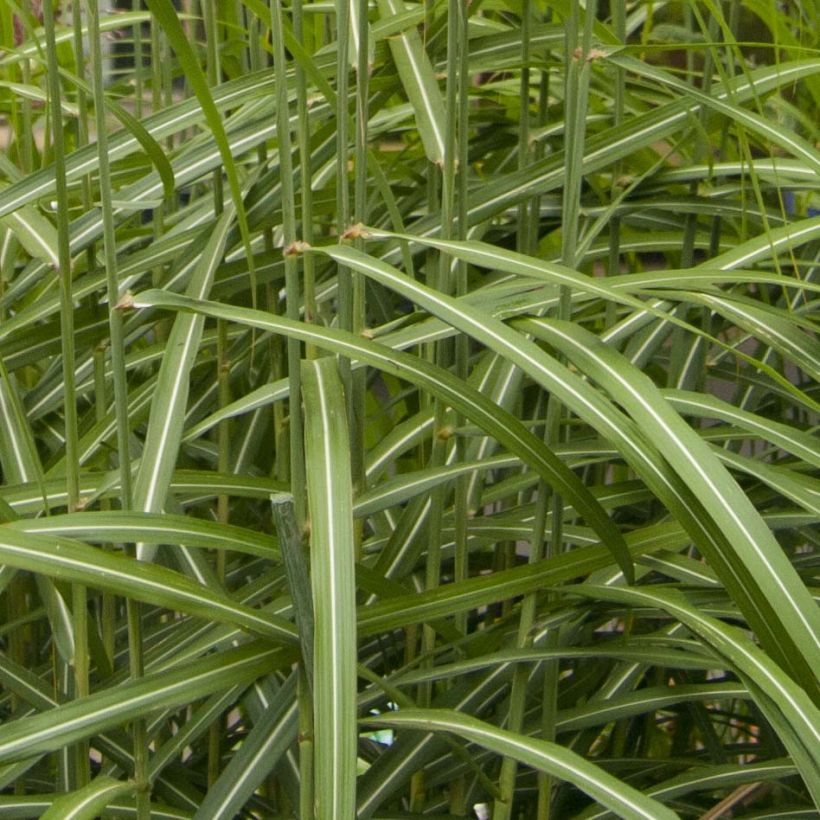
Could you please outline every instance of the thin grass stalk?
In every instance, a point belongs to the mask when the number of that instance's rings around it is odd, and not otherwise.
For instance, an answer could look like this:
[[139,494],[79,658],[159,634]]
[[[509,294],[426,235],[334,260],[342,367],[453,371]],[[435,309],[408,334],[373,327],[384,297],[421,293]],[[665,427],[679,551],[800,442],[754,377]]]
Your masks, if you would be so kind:
[[[369,99],[369,84],[371,69],[369,50],[368,0],[355,0],[355,19],[358,47],[355,69],[354,199],[352,220],[354,225],[367,223],[367,191]],[[351,375],[352,392],[350,396],[350,438],[351,466],[354,489],[357,493],[365,485],[364,464],[365,449],[364,438],[365,432],[366,374],[365,370],[359,370]],[[352,277],[352,327],[355,332],[361,332],[366,326],[366,297],[364,276],[354,273]],[[355,528],[357,554],[361,554],[362,522],[356,521]],[[353,244],[360,249],[364,249],[364,238],[356,237]]]
[[[336,88],[336,230],[338,236],[343,236],[350,227],[350,201],[348,180],[349,132],[349,91],[348,87],[350,23],[350,0],[336,0],[335,6],[337,35]],[[339,326],[345,330],[353,330],[353,287],[351,271],[343,266],[337,266]],[[340,362],[340,373],[346,396],[351,396],[351,369],[349,360],[342,358]],[[351,430],[355,424],[352,403],[348,403],[348,419]]]
[[[89,681],[88,634],[88,600],[86,587],[75,583],[72,587],[72,609],[74,636],[74,677],[76,697],[86,697],[90,691]],[[84,89],[85,69],[81,8],[79,0],[72,0],[72,24],[76,69],[76,75],[80,81],[77,87],[77,103],[79,114],[77,118],[77,146],[82,147],[87,144],[89,135],[87,102]],[[81,741],[75,746],[76,762],[75,780],[78,788],[84,787],[90,781],[89,750],[88,741]],[[85,175],[81,181],[81,199],[84,211],[90,211],[92,201],[90,175]],[[90,244],[86,252],[89,271],[95,267],[94,245]]]
[[[282,191],[282,228],[283,232],[286,299],[286,307],[288,318],[299,321],[301,305],[298,272],[298,256],[293,245],[296,241],[295,198],[293,183],[292,154],[286,64],[281,3],[277,0],[272,0],[271,5],[273,60],[276,82],[277,131],[279,150],[279,162]],[[301,394],[301,377],[300,373],[301,343],[290,337],[287,341],[289,400],[290,479],[296,517],[301,529],[306,519],[306,481],[302,416],[298,398]]]
[[[116,612],[116,596],[104,590],[101,597],[100,612],[100,634],[103,648],[109,667],[113,670],[115,655]],[[106,375],[106,349],[109,345],[99,344],[94,348],[94,383],[95,417],[98,422],[106,417],[108,409],[108,391]],[[100,510],[105,511],[111,510],[111,501],[103,497],[100,501]],[[108,453],[104,455],[103,469],[108,469],[110,460]]]
[[[468,64],[469,54],[469,3],[456,3],[458,18],[457,116],[456,203],[455,238],[461,240],[467,239],[467,199],[469,162],[468,158],[469,136],[469,97],[470,81]],[[457,479],[455,487],[454,507],[455,529],[454,581],[465,580],[469,574],[468,530],[470,479],[466,476]],[[455,340],[455,373],[458,378],[467,380],[469,365],[469,340],[465,334],[459,334]],[[468,266],[464,260],[457,260],[455,271],[455,291],[457,296],[464,296],[468,290]],[[458,463],[466,461],[467,443],[463,435],[456,438],[456,456]],[[455,627],[465,634],[468,627],[466,613],[459,613],[455,619]],[[461,415],[456,415],[455,426],[459,427],[465,422]]]
[[[456,167],[458,151],[457,128],[458,117],[459,23],[457,0],[448,0],[446,24],[446,58],[445,109],[446,113],[444,154],[441,169],[440,209],[442,238],[451,239],[456,200]],[[442,521],[448,487],[444,485],[433,489],[428,519],[428,537],[425,582],[426,589],[433,589],[440,584],[442,537]],[[448,407],[436,399],[434,407],[433,444],[428,467],[437,467],[444,464],[450,447],[451,429],[447,423]],[[452,259],[441,251],[438,255],[435,282],[438,290],[451,295],[455,289]],[[435,359],[440,366],[447,367],[452,364],[452,345],[446,340],[435,344]],[[436,631],[425,624],[422,635],[422,651],[432,653],[436,642]],[[419,703],[430,704],[433,687],[426,685],[420,692]]]
[[[142,29],[142,25],[137,25],[133,27],[134,47],[134,61],[135,69],[133,77],[134,87],[134,112],[137,119],[141,119],[143,114],[143,83],[144,49]],[[141,0],[132,0],[131,7],[133,12],[139,12],[142,7]]]
[[[583,33],[580,37],[580,4],[572,3],[566,26],[564,54],[565,73],[564,103],[565,119],[565,167],[566,179],[562,202],[562,239],[561,262],[568,267],[576,267],[581,184],[583,177],[581,166],[585,141],[586,106],[590,67],[587,58],[591,45],[592,28],[596,12],[596,4],[593,0],[586,4]],[[561,495],[540,484],[531,547],[541,557],[548,558],[563,552],[564,503]],[[555,660],[544,663],[541,710],[541,735],[546,741],[555,739],[559,665]],[[551,395],[547,403],[545,439],[550,446],[556,446],[563,438],[562,421],[566,410]],[[538,820],[550,820],[553,779],[542,773],[538,780]],[[565,321],[571,319],[571,294],[569,288],[561,286],[558,318]],[[558,645],[558,629],[551,629],[546,636],[545,647],[554,650]],[[547,543],[542,546],[548,506],[551,506],[551,532]]]
[[[69,243],[69,204],[65,168],[65,151],[62,115],[62,97],[56,47],[56,33],[53,0],[43,2],[43,20],[45,29],[48,97],[50,105],[53,157],[54,161],[57,234],[58,277],[60,300],[60,336],[62,344],[65,459],[67,508],[71,513],[79,507],[78,423],[77,418],[75,374],[74,309],[72,295],[72,266]],[[61,759],[62,786],[67,789],[73,788],[82,780],[85,767],[81,765],[82,748],[74,747],[73,760],[67,760],[68,748]],[[65,680],[64,669],[56,670],[58,678]]]
[[[35,170],[34,164],[36,149],[34,137],[32,100],[23,99],[20,105],[22,123],[15,133],[19,153],[18,162],[23,171],[29,173]],[[25,85],[32,84],[30,61],[25,60],[20,63],[21,82]]]
[[[519,92],[519,125],[518,166],[520,170],[527,166],[530,156],[529,136],[530,108],[530,37],[531,7],[530,0],[523,0],[521,16],[522,65]],[[520,732],[523,724],[530,670],[527,664],[518,664],[515,668],[507,716],[506,727],[515,732]],[[511,816],[516,788],[518,764],[514,758],[504,757],[499,777],[499,795],[494,802],[494,816],[501,820],[507,820]],[[543,482],[539,482],[539,499],[541,503],[537,504],[536,519],[530,541],[529,562],[533,563],[541,559],[546,516],[546,505],[543,500],[548,496],[548,489]],[[524,649],[531,641],[531,632],[536,612],[536,594],[527,595],[521,605],[516,646]],[[516,242],[519,252],[529,253],[535,226],[531,225],[531,210],[528,202],[524,200],[518,207],[518,225],[516,233]]]
[[[81,148],[87,144],[89,139],[88,114],[88,108],[85,90],[85,66],[81,8],[80,0],[72,0],[72,16],[73,38],[77,76],[80,81],[77,85],[77,105],[78,109],[77,126],[77,147]],[[92,203],[90,174],[81,179],[81,200],[85,213],[91,209]],[[95,253],[93,242],[86,250],[88,269],[92,270],[95,266]]]
[[[612,214],[609,225],[609,242],[607,272],[610,276],[619,274],[621,267],[621,222],[618,214]],[[626,83],[626,71],[619,66],[614,69],[613,78],[613,126],[617,128],[623,124],[624,118]],[[626,0],[612,0],[612,29],[614,35],[620,43],[626,43]],[[621,178],[623,174],[623,162],[619,158],[613,166],[612,176],[611,199],[615,201],[621,192]],[[607,327],[611,327],[616,321],[616,304],[610,300],[605,306]]]
[[[530,0],[523,0],[521,14],[521,54],[522,64],[519,83],[518,168],[523,169],[528,164],[530,157],[530,28],[532,14]],[[522,201],[518,207],[518,222],[516,234],[517,250],[522,253],[529,253],[531,246],[531,227],[530,211],[527,201]]]
[[77,411],[76,404],[74,323],[74,308],[72,296],[72,266],[69,243],[69,204],[65,165],[65,150],[61,103],[62,95],[57,57],[53,0],[44,0],[43,6],[46,43],[48,93],[50,105],[55,182],[58,269],[56,270],[59,280],[61,336],[64,388],[64,427],[65,431],[67,507],[71,512],[77,508],[79,500]]
[[[446,138],[441,165],[426,161],[426,196],[428,213],[439,213],[440,234],[445,238],[450,230],[454,203],[455,119],[454,107],[445,102],[447,122],[445,126]],[[441,569],[441,526],[445,501],[444,488],[438,487],[431,492],[425,530],[427,543],[424,577],[425,590],[433,589],[439,585]],[[419,459],[429,468],[441,467],[445,462],[452,430],[447,425],[447,407],[435,397],[432,401],[434,421],[428,456],[425,460],[425,442],[419,444]],[[436,289],[445,290],[450,286],[450,273],[449,260],[445,254],[429,250],[426,254],[426,267],[428,280]],[[420,812],[425,808],[427,788],[423,771],[416,771],[410,781],[410,805],[412,811]],[[425,344],[422,351],[429,361],[446,366],[452,361],[451,346],[446,341]],[[448,18],[446,55],[448,71],[445,94],[446,101],[454,100],[453,87],[456,54]],[[432,663],[432,654],[436,641],[435,629],[425,623],[420,630],[420,651],[429,655],[428,663]],[[424,7],[423,43],[425,48],[434,23],[434,4],[426,0]],[[430,682],[419,685],[416,697],[417,703],[424,708],[432,703],[433,687]],[[425,405],[432,400],[424,393],[423,400]],[[448,17],[451,5],[448,1]]]
[[[212,88],[219,84],[221,73],[219,53],[220,27],[216,24],[216,0],[202,0],[201,5],[205,33],[206,55],[206,75]],[[224,321],[217,320],[217,355],[216,359],[219,406],[224,408],[229,402],[229,366],[227,362],[227,332]],[[221,748],[222,732],[221,719],[213,722],[208,733],[208,754],[207,781],[210,788],[217,781],[221,767]],[[217,430],[217,451],[218,469],[223,475],[230,469],[230,427],[227,418],[219,424]],[[214,213],[218,217],[224,209],[224,197],[222,171],[219,167],[212,175],[212,190]],[[223,493],[217,496],[217,522],[228,523],[228,496]],[[226,555],[224,550],[217,550],[215,574],[220,583],[224,581]]]
[[[96,121],[101,213],[103,220],[103,249],[106,273],[112,374],[116,423],[117,452],[120,478],[120,501],[122,510],[127,511],[132,508],[132,491],[129,446],[129,420],[123,325],[121,312],[115,308],[119,300],[119,288],[117,272],[117,246],[113,213],[111,176],[109,166],[107,130],[105,120],[103,60],[99,27],[99,0],[87,0],[91,49],[92,80]],[[137,719],[133,725],[134,778],[137,785],[137,818],[147,820],[150,816],[150,787],[148,777],[148,743],[145,722]],[[126,603],[126,611],[129,651],[129,670],[133,680],[143,676],[142,626],[139,603],[129,598]],[[133,546],[128,550],[133,554]]]
[[[307,87],[305,71],[300,62],[295,62],[295,78],[297,121],[297,142],[299,159],[301,214],[300,234],[303,241],[309,245],[314,241],[312,179]],[[300,256],[302,267],[304,319],[307,323],[315,322],[317,310],[315,276],[315,258],[309,253]],[[305,41],[304,17],[302,0],[293,0],[292,7],[293,28],[296,40],[304,45]],[[306,344],[305,349],[305,358],[312,359],[318,357],[318,351],[313,344]]]

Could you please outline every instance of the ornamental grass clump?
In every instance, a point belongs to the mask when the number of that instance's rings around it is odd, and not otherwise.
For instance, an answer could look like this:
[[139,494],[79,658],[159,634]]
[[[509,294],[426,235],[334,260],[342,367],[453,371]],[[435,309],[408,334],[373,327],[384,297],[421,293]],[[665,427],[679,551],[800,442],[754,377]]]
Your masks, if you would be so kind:
[[626,818],[811,817],[820,806],[820,631],[815,589],[820,497],[818,294],[820,290],[820,22],[815,2],[440,2],[150,1],[112,10],[95,1],[0,2],[0,176],[0,814],[17,817],[256,818]]

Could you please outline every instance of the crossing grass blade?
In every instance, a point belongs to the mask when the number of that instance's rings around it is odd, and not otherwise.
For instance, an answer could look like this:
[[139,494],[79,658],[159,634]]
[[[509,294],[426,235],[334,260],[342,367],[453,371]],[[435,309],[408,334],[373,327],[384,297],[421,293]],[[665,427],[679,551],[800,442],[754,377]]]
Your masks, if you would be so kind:
[[415,357],[362,341],[359,337],[339,331],[306,326],[278,317],[274,318],[252,310],[222,306],[156,291],[144,291],[135,298],[134,307],[160,306],[197,312],[246,324],[268,331],[285,333],[339,353],[345,353],[402,378],[411,378],[464,414],[539,471],[548,483],[555,483],[602,536],[602,540],[617,556],[625,571],[629,572],[630,560],[624,551],[623,537],[591,495],[558,458],[509,414],[500,412],[498,407],[481,394],[443,370]]
[[8,762],[61,748],[65,744],[94,735],[138,717],[147,711],[178,706],[238,684],[248,684],[261,675],[289,665],[294,657],[293,651],[251,645],[211,656],[169,671],[146,675],[142,679],[117,686],[28,717],[6,723],[0,730],[0,761]]
[[465,739],[556,777],[569,781],[624,818],[654,820],[672,820],[679,816],[659,802],[647,797],[571,751],[556,744],[536,739],[525,738],[454,711],[404,709],[394,714],[362,719],[363,725],[379,725],[400,728],[404,727],[423,730],[452,732]]
[[120,781],[106,776],[98,776],[91,782],[81,789],[54,800],[50,808],[40,816],[48,820],[92,820],[108,807],[110,803],[133,792],[135,788],[134,784]]
[[57,579],[81,583],[140,600],[149,601],[205,618],[233,624],[287,643],[296,641],[296,630],[284,619],[237,604],[221,591],[194,582],[180,574],[161,566],[148,566],[129,558],[56,536],[43,537],[1,528],[0,533],[0,559],[7,565]]

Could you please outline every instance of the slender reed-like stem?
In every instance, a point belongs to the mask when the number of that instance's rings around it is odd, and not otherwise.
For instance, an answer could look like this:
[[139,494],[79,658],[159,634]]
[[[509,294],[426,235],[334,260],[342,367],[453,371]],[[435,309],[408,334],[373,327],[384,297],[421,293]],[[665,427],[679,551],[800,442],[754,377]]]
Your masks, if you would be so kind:
[[[530,37],[531,7],[530,0],[524,0],[521,13],[522,61],[519,96],[519,127],[518,166],[523,169],[528,164],[530,155],[529,136],[530,114],[530,50],[529,43]],[[520,732],[523,722],[530,671],[528,665],[520,664],[515,667],[506,724],[511,731]],[[518,763],[513,757],[504,757],[499,778],[499,796],[494,803],[494,817],[505,820],[511,816],[518,769]],[[536,610],[536,594],[532,593],[525,598],[521,605],[516,646],[523,648],[529,644]],[[529,563],[541,560],[543,549],[543,536],[546,517],[546,505],[541,503],[537,505],[536,519],[530,544]],[[518,207],[517,247],[520,252],[528,252],[531,244],[530,208],[528,202],[524,201]],[[545,497],[547,488],[542,486],[539,500]]]
[[[119,303],[119,286],[117,272],[116,242],[104,101],[103,57],[99,27],[99,0],[87,0],[91,49],[92,79],[96,120],[101,209],[103,220],[103,248],[109,310],[109,323],[111,359],[120,483],[120,505],[123,510],[130,510],[132,505],[131,475],[129,447],[129,419],[122,313],[114,307]],[[137,814],[140,820],[150,818],[150,794],[148,780],[148,749],[145,722],[139,718],[133,725],[134,778],[137,784]],[[127,599],[127,614],[130,672],[133,680],[143,676],[142,630],[139,602]]]
[[[293,178],[291,134],[282,12],[280,0],[271,0],[273,58],[276,80],[276,109],[279,164],[282,189],[282,220],[287,316],[294,320],[300,319],[301,305],[297,255],[294,245],[297,239],[295,215],[296,211]],[[289,404],[290,478],[296,517],[301,528],[306,520],[306,501],[303,426],[299,398],[301,391],[300,361],[301,357],[301,342],[288,337],[287,349]]]
[[[314,239],[312,179],[310,142],[310,123],[308,115],[307,81],[304,69],[300,61],[296,61],[295,72],[297,124],[297,137],[300,177],[299,194],[300,192],[301,217],[300,232],[302,241],[310,245]],[[304,318],[307,323],[315,322],[317,310],[315,278],[315,257],[311,254],[306,254],[301,257],[303,285]],[[297,41],[304,44],[305,32],[303,8],[302,0],[293,0],[292,11],[294,35]],[[305,348],[305,356],[310,359],[317,357],[318,351],[314,345],[308,343]]]
[[[468,151],[469,139],[469,100],[470,80],[468,66],[469,51],[468,30],[470,4],[457,2],[458,31],[457,108],[456,209],[455,238],[461,240],[467,238],[467,211],[469,167]],[[469,478],[465,476],[456,480],[454,503],[455,531],[454,580],[464,580],[469,576],[468,555]],[[469,363],[469,338],[463,333],[455,339],[455,374],[462,379],[467,379]],[[455,294],[463,297],[468,291],[468,266],[464,260],[458,260],[455,269]],[[456,438],[456,458],[461,464],[467,458],[467,441],[462,435]],[[459,613],[454,620],[457,629],[466,633],[467,625],[466,613]],[[460,415],[454,420],[457,428],[465,422]]]
[[56,31],[53,0],[44,0],[43,7],[46,44],[48,96],[53,145],[57,234],[57,264],[56,271],[59,281],[61,334],[63,373],[66,485],[68,509],[72,511],[77,508],[79,500],[78,434],[75,371],[74,310],[72,294],[72,265],[69,242],[69,202],[66,178],[64,135],[62,116],[62,96],[57,58]]

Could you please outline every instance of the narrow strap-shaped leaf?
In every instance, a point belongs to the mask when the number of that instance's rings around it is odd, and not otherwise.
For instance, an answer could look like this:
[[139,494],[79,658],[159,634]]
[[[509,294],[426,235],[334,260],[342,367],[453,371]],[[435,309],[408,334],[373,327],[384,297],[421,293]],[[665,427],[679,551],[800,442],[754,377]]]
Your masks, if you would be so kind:
[[26,205],[0,219],[0,223],[11,230],[17,238],[22,246],[34,259],[38,259],[46,263],[53,268],[58,267],[57,250],[57,232],[53,224],[33,206]]
[[320,820],[345,820],[355,815],[357,760],[356,694],[357,690],[357,649],[355,583],[355,543],[353,525],[353,495],[345,398],[335,358],[327,357],[302,364],[302,380],[305,409],[305,439],[311,535],[311,575],[315,624],[314,671],[314,732],[316,795],[316,817]]
[[[446,119],[444,105],[433,68],[424,50],[420,36],[415,26],[409,26],[407,30],[389,39],[390,48],[401,81],[414,112],[417,125],[427,157],[433,163],[441,165],[444,159],[446,139],[443,129]],[[400,14],[403,10],[397,0],[378,0],[382,18],[388,19]]]
[[0,527],[0,562],[33,572],[98,588],[212,620],[230,624],[289,643],[296,643],[296,631],[292,624],[284,619],[237,603],[223,593],[195,582],[178,573],[163,567],[151,565],[64,538],[39,536]]
[[678,814],[570,750],[554,743],[525,736],[505,730],[456,711],[440,709],[404,709],[398,712],[361,720],[363,725],[380,725],[400,729],[404,727],[431,732],[450,732],[503,756],[512,758],[523,764],[571,783],[597,801],[628,820],[676,820]]
[[261,718],[245,736],[240,747],[208,792],[194,816],[195,820],[230,820],[240,814],[243,806],[248,799],[264,781],[296,738],[298,727],[298,716],[297,701],[295,696],[297,673],[292,673],[263,712]]
[[747,267],[756,262],[774,257],[820,237],[820,215],[797,221],[747,240],[731,250],[709,260],[703,265],[710,268],[729,269]]
[[102,775],[95,778],[83,788],[65,795],[55,800],[49,809],[41,815],[41,820],[91,820],[100,815],[107,806],[114,800],[134,792],[136,785],[132,782],[124,782]]
[[682,415],[691,415],[701,418],[712,418],[727,422],[771,442],[786,451],[820,468],[820,443],[816,436],[782,423],[768,419],[732,405],[716,397],[688,391],[668,389],[661,391],[668,402]]
[[[607,57],[608,61],[641,76],[649,77],[666,86],[674,88],[709,109],[722,113],[749,130],[761,136],[765,140],[779,146],[820,173],[820,156],[813,146],[797,134],[794,130],[783,128],[761,116],[728,101],[703,92],[690,84],[678,79],[662,68],[626,55],[614,54]],[[816,65],[815,72],[820,72],[820,65]]]
[[[10,818],[40,818],[61,796],[52,794],[42,795],[0,795],[0,814]],[[190,812],[180,808],[157,804],[151,802],[151,820],[189,820],[192,816]],[[107,805],[114,816],[126,818],[137,818],[137,811],[134,801],[113,798]]]
[[286,334],[351,358],[360,360],[391,374],[414,382],[440,398],[520,457],[566,497],[612,552],[628,577],[631,561],[624,545],[623,536],[588,490],[572,471],[516,418],[499,407],[473,387],[444,370],[416,357],[345,332],[297,322],[248,309],[195,300],[158,290],[150,290],[135,297],[135,306],[158,306],[190,311],[238,322],[272,332]]
[[586,330],[570,323],[551,320],[530,320],[523,326],[559,349],[584,372],[596,380],[625,408],[664,455],[727,538],[721,551],[708,557],[768,651],[796,677],[814,697],[820,695],[816,673],[820,665],[820,614],[812,597],[756,509],[709,447],[667,403],[654,383],[617,352]]
[[185,74],[186,79],[196,96],[220,153],[229,185],[249,264],[253,265],[249,231],[238,174],[222,120],[213,98],[208,81],[190,44],[171,0],[146,0],[148,7],[160,23],[169,41],[176,52]]
[[42,536],[54,535],[100,543],[111,542],[116,543],[142,541],[154,544],[174,544],[213,549],[234,550],[275,560],[279,558],[279,547],[271,536],[242,527],[197,519],[189,516],[166,514],[136,513],[115,510],[102,512],[92,511],[52,516],[40,519],[23,519],[11,524],[7,528]]
[[[198,355],[204,321],[201,317],[178,316],[169,336],[152,403],[149,423],[139,468],[134,485],[133,506],[137,509],[154,512],[161,510],[174,468],[182,434],[189,390],[190,371]],[[233,223],[234,209],[228,206],[223,213],[206,247],[201,261],[188,287],[190,295],[202,298],[208,295],[216,269],[222,259],[229,231]],[[137,553],[139,558],[150,561],[156,548],[139,543]]]
[[0,463],[3,469],[5,483],[19,483],[36,482],[45,505],[46,494],[42,467],[34,440],[33,434],[17,389],[16,379],[8,371],[1,357],[0,360]]
[[750,694],[782,740],[815,800],[820,803],[820,710],[812,702],[806,691],[783,674],[781,669],[740,630],[703,613],[701,609],[690,604],[678,589],[617,588],[594,585],[579,585],[570,588],[573,594],[637,606],[657,606],[677,618],[710,645],[749,688]]
[[148,674],[142,678],[92,694],[38,714],[5,723],[0,729],[0,763],[23,759],[34,754],[51,751],[140,717],[150,710],[175,707],[186,704],[232,686],[250,683],[258,677],[291,664],[295,653],[292,648],[272,648],[257,643],[211,655],[169,670]]

